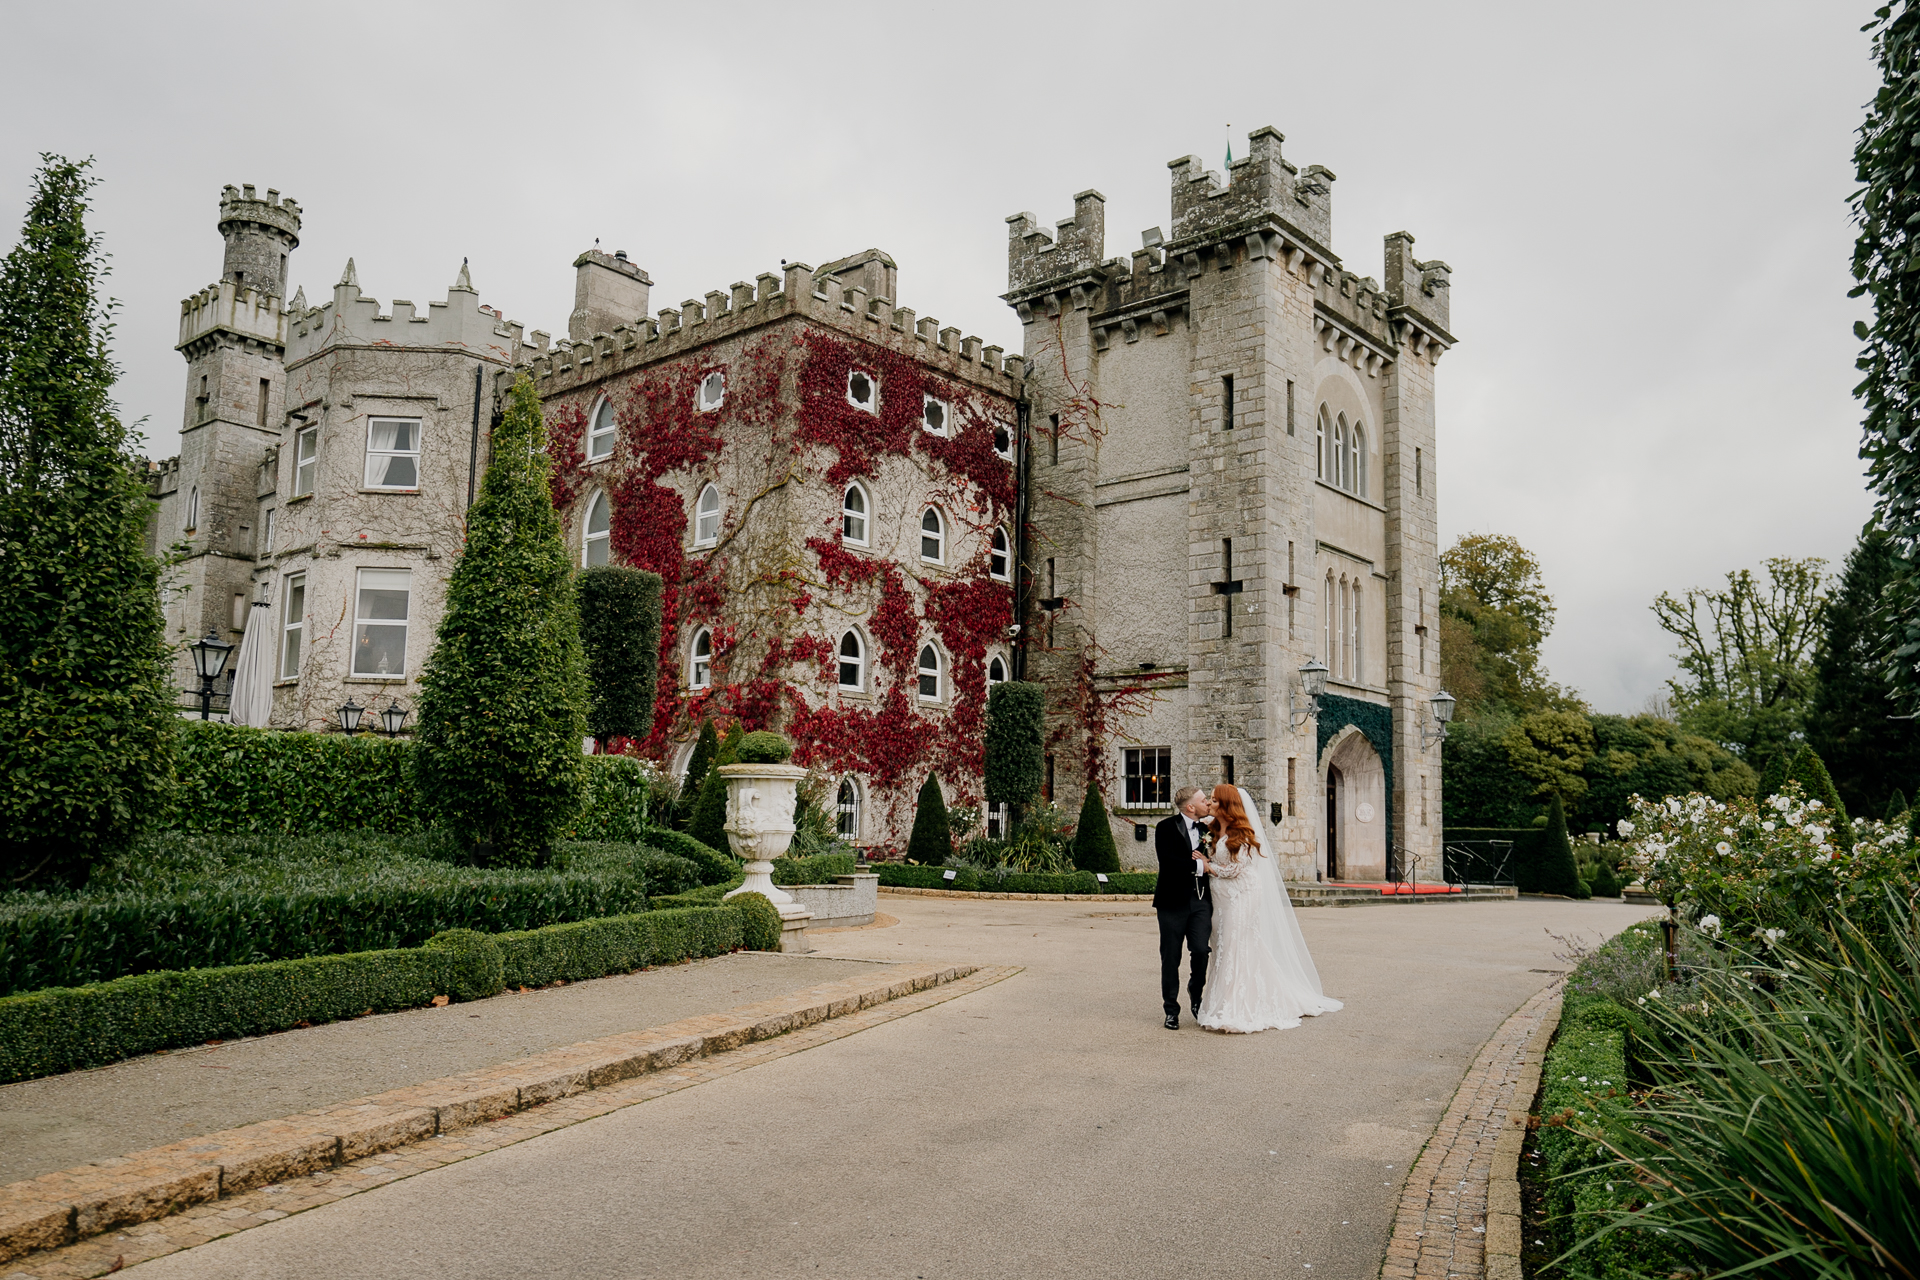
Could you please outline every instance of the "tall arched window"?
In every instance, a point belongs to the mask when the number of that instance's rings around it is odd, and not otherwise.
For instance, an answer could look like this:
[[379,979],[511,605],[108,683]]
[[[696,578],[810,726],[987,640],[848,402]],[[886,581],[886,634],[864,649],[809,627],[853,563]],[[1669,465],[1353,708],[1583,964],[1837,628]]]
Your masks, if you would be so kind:
[[937,509],[929,507],[923,514],[921,525],[921,559],[927,563],[944,563],[944,521]]
[[1351,445],[1353,453],[1352,475],[1353,479],[1352,491],[1363,499],[1368,495],[1367,453],[1365,432],[1356,422],[1351,431]]
[[708,689],[711,684],[712,635],[708,628],[702,627],[695,632],[690,649],[689,687],[693,689]]
[[610,400],[602,399],[595,408],[591,422],[587,444],[587,457],[589,461],[601,460],[612,455],[616,434],[615,412]]
[[1327,452],[1328,448],[1329,421],[1327,407],[1322,405],[1316,419],[1316,477],[1323,480],[1329,479],[1329,473]]
[[590,502],[583,528],[582,551],[582,565],[587,567],[608,565],[610,557],[610,505],[604,493],[596,493]]
[[858,545],[866,545],[868,541],[868,521],[869,503],[863,487],[856,483],[848,486],[843,496],[842,524],[844,541]]
[[197,485],[191,487],[186,507],[183,529],[188,532],[196,531],[199,520],[200,492]]
[[1353,668],[1351,678],[1354,683],[1365,683],[1364,652],[1364,598],[1363,593],[1364,579],[1356,578],[1353,585],[1352,622],[1352,636]]
[[1336,417],[1334,431],[1334,482],[1338,488],[1349,490],[1352,488],[1350,465],[1350,439],[1347,421],[1343,413]]
[[942,674],[940,657],[933,645],[924,645],[918,658],[918,693],[921,701],[939,701],[942,693]]
[[841,689],[860,690],[864,688],[865,659],[863,642],[857,631],[849,630],[841,638],[838,653],[838,685]]
[[701,491],[696,508],[695,547],[712,546],[718,542],[721,518],[721,498],[716,486],[709,484]]
[[990,689],[993,685],[1005,682],[1007,678],[1007,668],[1001,656],[995,655],[990,660],[987,671],[987,683]]
[[1010,577],[1010,562],[1009,539],[1004,528],[996,527],[993,533],[990,555],[990,574],[995,580],[1008,581]]
[[1337,643],[1339,647],[1339,660],[1337,664],[1342,680],[1351,679],[1350,649],[1351,587],[1348,579],[1342,575],[1339,585],[1339,610]]
[[836,799],[837,815],[837,834],[850,842],[857,840],[860,834],[861,801],[858,784],[851,778],[843,778],[839,786]]
[[1333,572],[1328,570],[1322,595],[1321,608],[1323,627],[1323,660],[1330,669],[1338,670],[1338,655],[1335,646],[1335,613],[1337,608],[1336,583]]

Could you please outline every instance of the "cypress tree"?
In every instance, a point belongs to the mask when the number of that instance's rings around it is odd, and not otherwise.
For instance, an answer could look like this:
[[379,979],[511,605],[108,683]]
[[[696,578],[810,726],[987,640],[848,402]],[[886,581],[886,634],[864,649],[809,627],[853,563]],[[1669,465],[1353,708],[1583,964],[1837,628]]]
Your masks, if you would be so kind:
[[1773,754],[1768,760],[1761,773],[1757,791],[1757,798],[1763,801],[1770,796],[1777,794],[1787,778],[1789,755],[1784,752]]
[[1853,833],[1846,809],[1820,757],[1810,745],[1802,744],[1794,756],[1787,775],[1789,781],[1797,782],[1808,799],[1818,800],[1834,816],[1834,843],[1843,850],[1851,850],[1853,843]]
[[703,720],[675,808],[675,827],[682,830],[689,824],[700,790],[719,748],[719,742],[712,719]]
[[942,865],[951,854],[952,846],[948,815],[942,792],[935,775],[930,773],[919,792],[914,822],[905,855],[909,861],[932,866]]
[[740,741],[744,735],[742,725],[735,724],[715,753],[711,767],[706,772],[699,790],[689,824],[688,834],[717,850],[730,851],[730,843],[725,832],[727,785],[718,767],[734,763]]
[[426,809],[485,865],[540,866],[582,801],[587,690],[571,560],[551,499],[544,425],[539,400],[524,374],[513,386],[504,418],[495,430],[479,497],[469,513],[465,547],[454,565],[437,639],[422,676],[414,767],[417,789]]
[[1806,741],[1822,759],[1844,804],[1854,813],[1878,813],[1897,780],[1920,774],[1920,721],[1892,718],[1890,714],[1903,709],[1888,678],[1888,652],[1883,597],[1899,571],[1899,560],[1888,535],[1869,524],[1848,556],[1827,606],[1814,668],[1818,681],[1806,713]]
[[1907,812],[1909,808],[1909,804],[1901,790],[1896,787],[1892,793],[1886,805],[1883,821],[1889,824],[1893,823]]
[[172,778],[173,688],[158,592],[161,563],[146,552],[146,527],[152,504],[110,394],[117,372],[109,353],[112,305],[97,293],[107,269],[99,241],[86,230],[90,164],[45,154],[19,242],[0,265],[0,886],[82,884],[98,859],[127,847],[162,811]]
[[1120,863],[1109,820],[1107,807],[1099,787],[1096,783],[1087,788],[1073,842],[1074,864],[1078,870],[1112,874],[1120,871]]
[[1582,898],[1581,889],[1586,886],[1579,876],[1567,828],[1563,800],[1555,793],[1550,802],[1544,835],[1539,845],[1538,892]]
[[989,805],[1006,804],[1016,811],[1039,796],[1043,782],[1044,687],[1036,683],[1008,681],[993,686],[989,691],[984,742],[985,799]]
[[586,568],[580,573],[577,587],[581,638],[585,656],[589,688],[588,731],[604,747],[611,738],[644,739],[652,726],[658,674],[662,584],[659,574],[623,566],[605,565]]

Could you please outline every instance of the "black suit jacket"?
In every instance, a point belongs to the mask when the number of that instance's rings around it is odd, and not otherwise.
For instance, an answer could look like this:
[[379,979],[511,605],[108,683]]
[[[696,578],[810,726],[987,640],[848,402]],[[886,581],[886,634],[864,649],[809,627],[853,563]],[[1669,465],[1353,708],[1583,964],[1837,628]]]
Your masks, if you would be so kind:
[[1153,901],[1155,909],[1182,910],[1190,908],[1203,899],[1210,902],[1210,896],[1204,892],[1204,878],[1194,876],[1193,851],[1184,831],[1184,816],[1177,813],[1157,824],[1155,832],[1155,844],[1159,870]]

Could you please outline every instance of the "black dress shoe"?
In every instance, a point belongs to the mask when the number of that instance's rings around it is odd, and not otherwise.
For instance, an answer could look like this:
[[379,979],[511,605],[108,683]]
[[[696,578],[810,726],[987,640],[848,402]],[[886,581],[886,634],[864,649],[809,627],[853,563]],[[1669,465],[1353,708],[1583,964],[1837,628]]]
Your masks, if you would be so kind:
[[1164,1024],[1167,1029],[1174,1030],[1178,1030],[1180,1025],[1177,1012],[1167,1015]]
[[1197,1021],[1199,1015],[1200,1005],[1201,1003],[1199,999],[1195,999],[1191,1001],[1192,1013]]

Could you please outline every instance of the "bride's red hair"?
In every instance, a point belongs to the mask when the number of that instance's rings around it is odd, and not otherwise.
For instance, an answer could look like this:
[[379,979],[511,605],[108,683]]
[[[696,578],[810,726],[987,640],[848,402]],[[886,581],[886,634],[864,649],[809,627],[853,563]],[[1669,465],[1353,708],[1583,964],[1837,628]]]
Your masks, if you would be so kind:
[[1215,836],[1230,852],[1250,848],[1255,853],[1264,856],[1246,811],[1241,801],[1237,786],[1222,784],[1213,789],[1212,796],[1220,811],[1214,822]]

